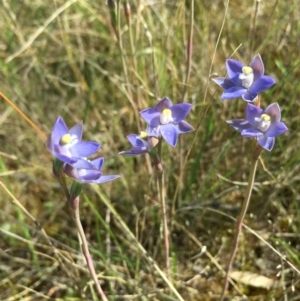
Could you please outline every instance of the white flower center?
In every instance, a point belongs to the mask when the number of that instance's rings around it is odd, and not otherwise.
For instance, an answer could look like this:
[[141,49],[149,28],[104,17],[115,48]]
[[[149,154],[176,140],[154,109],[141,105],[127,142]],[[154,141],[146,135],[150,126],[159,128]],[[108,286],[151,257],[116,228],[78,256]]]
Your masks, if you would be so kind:
[[244,72],[239,75],[239,78],[242,82],[242,86],[248,89],[252,84],[254,79],[254,75],[253,70],[252,68],[248,66],[244,66],[242,69],[242,72]]
[[160,115],[160,120],[161,124],[167,124],[173,122],[172,111],[169,109],[164,109]]
[[267,114],[262,114],[260,118],[256,117],[255,119],[258,123],[257,129],[261,130],[262,132],[266,132],[270,126],[271,124],[271,117]]
[[83,177],[87,175],[87,170],[85,169],[77,169],[77,175]]

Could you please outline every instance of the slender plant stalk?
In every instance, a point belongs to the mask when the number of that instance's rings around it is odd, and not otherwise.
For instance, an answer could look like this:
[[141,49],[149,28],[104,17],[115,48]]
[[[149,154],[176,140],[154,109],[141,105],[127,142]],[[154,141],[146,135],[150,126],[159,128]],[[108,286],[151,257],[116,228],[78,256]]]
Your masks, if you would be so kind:
[[257,148],[257,142],[258,141],[254,140],[253,154],[252,154],[250,170],[247,189],[245,194],[245,198],[243,203],[239,217],[237,218],[235,231],[233,244],[226,272],[225,280],[221,296],[220,301],[224,300],[229,281],[229,277],[232,267],[234,260],[238,247],[239,239],[242,229],[243,220],[244,220],[250,201],[254,183],[257,166],[259,156],[261,152],[261,148]]
[[191,69],[192,58],[193,50],[193,38],[194,18],[194,0],[192,0],[190,4],[190,20],[189,33],[187,47],[187,52],[186,71],[186,75],[185,82],[183,90],[183,102],[186,102],[187,100],[187,89],[190,77]]
[[108,301],[107,297],[106,296],[101,287],[96,274],[92,259],[88,248],[88,244],[82,225],[80,219],[79,206],[79,202],[80,200],[78,195],[76,198],[70,198],[70,204],[75,220],[76,225],[80,239],[82,252],[86,260],[89,271],[91,276],[94,281],[97,292],[102,301]]
[[125,58],[125,54],[121,32],[121,11],[120,0],[118,0],[117,3],[117,32],[116,36],[118,41],[118,46],[120,51],[124,76],[124,77],[126,84],[126,90],[128,95],[128,99],[133,108],[135,115],[136,121],[138,126],[138,130],[140,131],[140,127],[139,123],[140,123],[138,108],[134,101],[132,93],[132,86],[129,80],[129,78],[126,60]]
[[157,172],[157,178],[159,191],[159,195],[161,204],[161,215],[163,227],[163,235],[165,250],[165,257],[167,273],[168,279],[171,279],[170,260],[170,247],[169,234],[168,225],[167,212],[165,199],[164,186],[164,176],[163,167],[161,159],[162,151],[162,139],[160,139],[158,145],[158,155],[155,160],[156,160],[155,164]]
[[260,2],[260,0],[256,0],[255,5],[255,11],[253,20],[253,24],[250,32],[249,33],[250,39],[249,37],[250,44],[250,48],[249,46],[250,52],[249,54],[251,59],[253,50],[254,37],[256,28],[256,24],[258,13],[259,6]]
[[[130,43],[130,47],[132,59],[132,65],[133,73],[135,73],[132,79],[133,83],[133,85],[137,87],[136,90],[135,96],[137,105],[140,111],[143,107],[141,100],[139,84],[136,74],[138,74],[138,68],[136,56],[136,50],[135,48],[133,35],[132,28],[131,13],[131,9],[129,1],[125,1],[124,4],[124,8],[128,30]],[[138,129],[140,132],[140,124],[139,120],[137,120],[138,125]]]
[[[194,0],[192,0],[190,4],[190,17],[189,32],[187,46],[186,53],[187,57],[186,62],[186,75],[183,90],[183,102],[187,102],[188,96],[188,86],[190,78],[192,60],[193,48],[193,39],[194,17]],[[179,138],[179,146],[180,144],[179,153],[179,164],[180,170],[181,172],[184,168],[184,153],[181,135]],[[180,184],[182,183],[181,180],[178,184],[178,204],[182,197],[181,194],[182,190]],[[171,218],[172,221],[175,207],[175,202],[173,207],[172,205]],[[172,232],[172,226],[170,231]]]
[[106,296],[101,287],[97,277],[93,263],[88,247],[88,243],[81,222],[80,218],[79,205],[80,201],[79,194],[75,196],[72,192],[70,193],[67,187],[66,178],[62,173],[55,169],[55,164],[53,170],[53,171],[60,184],[65,195],[68,200],[69,204],[71,208],[77,229],[79,237],[82,252],[86,260],[87,266],[89,270],[91,278],[93,279],[99,298],[104,301],[108,301]]

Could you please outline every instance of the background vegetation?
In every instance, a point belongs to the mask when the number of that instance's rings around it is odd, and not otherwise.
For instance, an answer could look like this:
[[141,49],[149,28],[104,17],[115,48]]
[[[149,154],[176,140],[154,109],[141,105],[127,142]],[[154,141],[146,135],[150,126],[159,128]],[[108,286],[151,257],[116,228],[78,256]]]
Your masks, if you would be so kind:
[[[255,53],[260,53],[265,65],[266,74],[273,76],[278,83],[262,95],[262,106],[277,102],[281,105],[283,119],[290,131],[278,138],[273,151],[262,155],[264,165],[259,165],[255,188],[245,223],[250,228],[244,229],[234,269],[267,277],[273,284],[268,288],[262,280],[256,288],[251,281],[236,281],[237,287],[229,290],[230,300],[242,300],[243,293],[250,300],[300,300],[299,268],[300,264],[299,151],[299,126],[300,2],[296,0],[285,1],[215,0],[189,1],[177,0],[132,0],[110,8],[102,1],[68,0],[30,1],[2,0],[0,14],[0,90],[45,133],[49,134],[58,115],[62,116],[70,127],[82,119],[85,127],[84,139],[99,141],[103,146],[98,154],[105,157],[104,173],[119,174],[123,177],[112,183],[99,186],[86,185],[81,204],[82,219],[102,286],[110,300],[177,300],[130,236],[122,221],[163,270],[165,266],[157,188],[149,158],[145,156],[130,158],[118,156],[118,152],[130,148],[126,135],[139,132],[145,126],[139,116],[138,111],[155,105],[158,99],[167,96],[175,103],[186,101],[194,104],[187,121],[199,130],[183,136],[175,149],[165,146],[163,150],[168,208],[172,215],[171,256],[174,285],[185,300],[218,300],[221,291],[233,233],[234,219],[238,214],[248,176],[250,143],[226,125],[225,120],[244,117],[245,103],[240,100],[225,102],[220,100],[221,89],[210,81],[210,76],[225,76],[225,59],[231,56],[247,64]],[[52,173],[52,156],[46,149],[44,139],[6,102],[0,101],[0,116],[0,299],[4,301],[21,300],[97,300],[79,246],[75,227],[67,204]],[[39,222],[64,260],[64,267],[59,264],[51,246],[37,225],[15,205],[19,201]],[[188,59],[188,39],[192,36],[192,56],[190,64]],[[181,178],[180,171],[189,148],[190,153]],[[17,200],[5,191],[5,186]]]

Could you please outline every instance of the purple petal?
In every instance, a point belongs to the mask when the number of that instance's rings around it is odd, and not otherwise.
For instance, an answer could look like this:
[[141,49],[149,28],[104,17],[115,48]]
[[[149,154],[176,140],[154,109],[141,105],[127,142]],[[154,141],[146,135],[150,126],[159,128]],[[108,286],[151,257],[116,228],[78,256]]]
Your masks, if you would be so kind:
[[74,164],[78,161],[78,158],[72,158],[64,155],[58,154],[60,153],[56,153],[54,154],[56,158],[65,163],[73,165]]
[[125,151],[123,151],[119,152],[119,155],[123,155],[132,156],[143,154],[148,152],[147,148],[146,147],[143,149],[139,147],[134,147],[129,150]]
[[177,124],[176,123],[177,133],[179,134],[186,133],[194,130],[194,129],[190,124],[183,120],[184,121],[182,121]]
[[57,159],[58,159],[66,164],[64,165],[70,165],[72,168],[77,167],[75,168],[88,169],[95,169],[95,167],[91,162],[81,158],[71,158],[63,155],[57,154],[56,155]]
[[153,127],[158,127],[156,126],[160,125],[160,112],[155,108],[149,108],[151,109],[146,109],[141,111],[140,113],[142,117],[149,125]]
[[224,91],[222,95],[221,94],[221,99],[232,99],[240,97],[248,90],[243,87],[237,86],[235,86],[233,87],[228,89]]
[[100,144],[92,141],[84,141],[74,144],[70,149],[70,151],[73,157],[87,157],[93,154],[99,150],[100,146]]
[[257,93],[253,93],[253,92],[248,91],[243,95],[242,96],[243,100],[247,101],[248,102],[253,102],[258,95]]
[[250,138],[263,136],[264,134],[259,130],[255,128],[251,127],[251,128],[243,130],[241,133],[242,136]]
[[97,170],[101,170],[102,167],[104,163],[104,159],[103,157],[99,157],[91,161],[91,162],[95,167]]
[[77,169],[88,169],[95,170],[96,168],[93,163],[87,160],[79,158],[74,158],[78,160],[74,163],[67,163],[69,164],[73,167]]
[[170,108],[172,112],[172,117],[174,121],[172,122],[177,123],[178,123],[184,119],[189,113],[192,107],[192,104],[186,103],[182,103],[180,104],[176,104],[174,105]]
[[244,130],[252,128],[251,127],[251,126],[247,120],[241,119],[235,119],[237,120],[233,120],[225,121],[235,129],[241,132]]
[[150,151],[152,147],[149,141],[148,141],[141,139],[139,135],[133,134],[131,134],[127,136],[127,138],[134,147],[129,150],[120,152],[119,154],[122,155],[127,155],[132,156],[141,154],[149,152],[149,149]]
[[77,169],[77,179],[79,182],[88,183],[94,183],[94,181],[96,181],[100,178],[102,173],[100,171],[96,170],[83,170]]
[[106,176],[101,175],[101,176],[98,180],[94,181],[93,182],[93,183],[98,184],[100,184],[112,181],[120,177],[119,175],[104,175]]
[[218,78],[212,78],[213,81],[224,89],[226,90],[235,86],[236,86],[235,83],[234,83],[229,79],[224,77],[220,77]]
[[101,176],[101,173],[97,170],[88,169],[82,168],[74,168],[74,167],[67,164],[64,166],[64,170],[65,174],[71,178],[78,180],[80,182],[85,183],[89,183],[97,179]]
[[265,110],[265,113],[269,115],[271,117],[272,123],[275,122],[280,121],[281,119],[281,113],[280,108],[278,104],[279,103],[272,103],[274,104],[270,104]]
[[258,138],[258,142],[260,146],[269,151],[271,151],[275,143],[275,138],[271,137],[262,136]]
[[161,134],[164,139],[167,143],[173,147],[175,147],[177,143],[178,138],[178,134],[175,125],[171,124],[161,125]]
[[275,84],[275,80],[271,77],[269,76],[265,76],[265,75],[256,79],[251,86],[250,85],[249,91],[253,93],[257,93],[257,94],[269,88],[273,85]]
[[226,62],[226,67],[228,75],[230,79],[233,79],[238,77],[241,72],[242,74],[242,69],[244,65],[244,64],[236,60],[232,59],[227,59]]
[[266,136],[269,137],[275,137],[280,135],[287,131],[288,129],[284,123],[282,122],[274,122],[265,133]]
[[52,131],[52,141],[54,144],[58,144],[62,136],[68,133],[68,129],[64,121],[61,116],[59,116],[56,121]]
[[155,107],[155,109],[156,109],[161,113],[164,109],[169,108],[172,106],[172,102],[169,98],[165,97],[157,103]]
[[81,122],[77,124],[72,128],[70,129],[69,134],[74,135],[78,138],[79,141],[81,141],[82,137],[83,130],[83,126],[82,122]]
[[258,126],[258,121],[254,120],[258,118],[260,119],[262,114],[264,113],[264,110],[254,105],[250,104],[248,104],[246,110],[246,117],[250,124],[255,128]]
[[135,134],[130,134],[126,136],[128,137],[127,138],[130,143],[134,146],[138,145],[137,144],[137,137],[139,137],[139,135]]
[[254,80],[255,80],[259,77],[264,75],[264,65],[262,60],[259,54],[258,54],[254,56],[250,64],[250,66],[253,70],[254,76]]

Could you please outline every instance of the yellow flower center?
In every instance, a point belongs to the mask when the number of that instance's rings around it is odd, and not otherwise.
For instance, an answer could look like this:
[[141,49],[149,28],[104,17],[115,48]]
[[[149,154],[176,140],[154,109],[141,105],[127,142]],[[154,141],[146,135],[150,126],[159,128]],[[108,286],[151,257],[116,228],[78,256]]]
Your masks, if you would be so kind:
[[60,145],[64,145],[69,144],[72,140],[72,138],[70,134],[69,133],[64,135],[61,137],[59,144],[60,142]]
[[244,66],[242,69],[242,71],[245,75],[249,75],[249,74],[253,73],[253,69],[252,68],[248,66]]
[[167,108],[163,110],[160,116],[160,121],[162,124],[166,124],[172,122],[173,122],[172,113],[173,112],[169,109]]
[[147,134],[145,131],[141,131],[140,135],[139,135],[141,139],[147,138],[148,135]]
[[164,109],[162,113],[165,117],[173,115],[172,114],[172,113],[170,109]]
[[271,117],[267,114],[262,114],[261,117],[265,122],[267,122],[271,120]]

